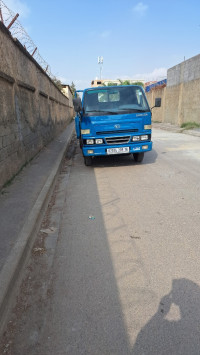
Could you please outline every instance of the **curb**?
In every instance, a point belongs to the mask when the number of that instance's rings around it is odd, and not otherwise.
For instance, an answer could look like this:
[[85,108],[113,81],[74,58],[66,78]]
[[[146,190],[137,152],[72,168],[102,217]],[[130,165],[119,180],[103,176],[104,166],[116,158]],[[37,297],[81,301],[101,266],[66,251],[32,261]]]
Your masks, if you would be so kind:
[[34,233],[37,229],[37,225],[39,225],[42,215],[41,211],[44,210],[46,204],[48,200],[49,195],[53,187],[63,161],[65,153],[69,145],[73,135],[74,131],[74,125],[69,126],[69,135],[62,150],[61,151],[58,156],[50,174],[47,179],[41,191],[38,196],[36,201],[21,231],[18,236],[17,241],[10,253],[1,271],[0,276],[0,334],[2,334],[7,318],[9,311],[12,306],[12,302],[14,298],[15,294],[15,287],[20,277],[20,273],[27,258],[30,250],[32,246],[34,239]]

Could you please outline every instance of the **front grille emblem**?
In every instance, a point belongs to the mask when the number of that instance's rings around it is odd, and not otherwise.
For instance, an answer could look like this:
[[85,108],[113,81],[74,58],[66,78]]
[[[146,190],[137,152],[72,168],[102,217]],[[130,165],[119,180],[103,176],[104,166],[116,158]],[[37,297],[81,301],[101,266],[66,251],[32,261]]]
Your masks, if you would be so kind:
[[121,128],[120,127],[120,126],[121,125],[117,124],[113,126],[117,129]]

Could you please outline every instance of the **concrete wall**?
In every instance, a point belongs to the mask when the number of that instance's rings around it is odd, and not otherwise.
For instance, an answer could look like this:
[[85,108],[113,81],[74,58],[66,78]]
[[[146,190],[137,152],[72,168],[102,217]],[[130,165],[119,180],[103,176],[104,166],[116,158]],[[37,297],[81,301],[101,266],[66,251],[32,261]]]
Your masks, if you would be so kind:
[[200,88],[200,79],[195,79],[197,80],[192,80],[188,82],[182,83],[178,85],[172,86],[167,87],[166,102],[166,107],[164,119],[165,122],[170,122],[179,125],[183,123],[191,121],[192,122],[200,123],[200,102],[199,98]]
[[0,21],[0,120],[0,188],[19,171],[21,167],[38,153],[40,149],[56,136],[60,132],[64,129],[71,120],[73,116],[73,109],[69,103],[69,99],[61,93],[51,80],[33,58],[27,52],[20,43],[12,38],[9,32]]
[[176,86],[182,83],[187,83],[194,80],[199,79],[200,79],[200,54],[196,56],[191,58],[169,69],[168,68],[167,77],[167,85],[168,87],[172,86]]
[[165,109],[165,103],[166,87],[161,89],[152,90],[146,94],[150,108],[154,106],[155,104],[155,98],[160,97],[162,100],[161,106],[160,108],[156,108],[156,106],[152,111],[152,120],[155,122],[163,122],[163,118]]
[[153,90],[146,95],[150,104],[153,98],[158,97],[162,97],[162,108],[155,108],[152,115],[153,121],[165,122],[180,125],[183,123],[191,121],[192,122],[200,123],[200,101],[199,97],[200,89],[200,54],[169,69],[167,73],[167,87],[160,90]]

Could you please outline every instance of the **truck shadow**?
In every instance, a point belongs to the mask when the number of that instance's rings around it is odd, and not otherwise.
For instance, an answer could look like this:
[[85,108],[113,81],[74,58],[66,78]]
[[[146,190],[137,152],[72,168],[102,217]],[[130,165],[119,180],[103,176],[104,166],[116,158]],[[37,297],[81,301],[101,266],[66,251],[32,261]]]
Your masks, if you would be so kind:
[[137,163],[135,162],[132,154],[126,155],[107,156],[103,156],[95,157],[94,156],[92,165],[96,168],[101,167],[113,167],[122,166],[141,165],[154,164],[156,160],[158,155],[155,149],[151,150],[153,151],[147,152],[145,153],[144,158],[142,163]]
[[157,354],[161,355],[164,354],[177,355],[200,354],[200,288],[197,284],[187,279],[183,278],[181,279],[176,279],[172,281],[172,289],[170,293],[164,296],[161,300],[157,311],[147,324],[144,326],[137,337],[132,353],[136,355],[141,354]]

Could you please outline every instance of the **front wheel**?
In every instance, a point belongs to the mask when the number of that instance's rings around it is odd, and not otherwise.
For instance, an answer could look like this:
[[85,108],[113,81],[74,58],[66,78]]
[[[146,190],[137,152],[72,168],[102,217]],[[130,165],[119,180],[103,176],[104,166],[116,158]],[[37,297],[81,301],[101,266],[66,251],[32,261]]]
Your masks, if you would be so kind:
[[139,163],[143,161],[144,156],[144,152],[140,152],[142,153],[133,153],[133,155],[135,162],[138,162]]
[[90,156],[85,156],[84,158],[84,162],[86,166],[91,166],[92,164],[92,157]]

